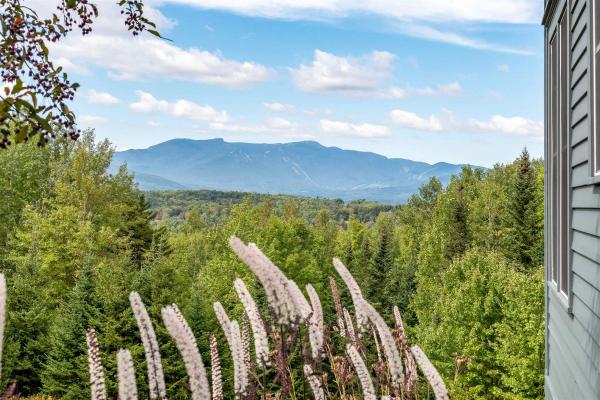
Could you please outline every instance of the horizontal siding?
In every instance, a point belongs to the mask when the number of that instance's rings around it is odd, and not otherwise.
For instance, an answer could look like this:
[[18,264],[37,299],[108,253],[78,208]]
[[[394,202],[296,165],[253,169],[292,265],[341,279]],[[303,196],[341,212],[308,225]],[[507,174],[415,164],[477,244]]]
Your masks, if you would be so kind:
[[600,208],[600,186],[584,186],[582,187],[574,188],[572,192],[571,204],[573,208]]
[[[573,265],[573,272],[579,276],[582,279],[591,285],[597,288],[600,288],[600,266],[596,262],[591,260],[576,252],[574,252],[572,261]],[[599,342],[600,341],[600,337],[598,337]]]
[[[571,7],[570,12],[571,10],[572,19],[574,20],[576,15],[580,15],[583,8],[587,6],[587,1],[585,0],[578,0],[576,1],[572,1]],[[572,30],[573,31],[575,27],[573,27]]]
[[571,81],[572,87],[581,81],[587,73],[589,66],[589,56],[586,51],[581,57],[574,61],[577,61],[571,65]]
[[589,13],[590,0],[570,0],[569,4],[570,18],[570,94],[569,98],[570,122],[571,208],[571,259],[572,275],[570,303],[557,292],[554,284],[549,284],[547,292],[547,344],[548,358],[547,387],[551,389],[555,399],[600,399],[600,186],[590,184],[590,164],[591,144],[589,140],[591,131],[590,100],[590,73],[591,69]]
[[[585,101],[579,101],[578,103],[573,105],[571,115],[572,127],[574,126],[584,119],[588,114],[588,107],[589,105],[587,100],[587,96],[585,96]],[[586,74],[581,81],[583,85],[589,85],[588,79]]]
[[586,162],[580,164],[572,168],[571,175],[571,186],[576,187],[585,186],[583,185],[588,185],[590,176],[590,171],[587,160]]
[[571,134],[571,145],[576,146],[586,139],[587,141],[589,137],[590,127],[590,118],[586,114],[585,118],[573,123]]
[[589,143],[587,137],[585,139],[573,146],[571,154],[571,166],[574,167],[587,162],[589,155]]
[[[558,399],[592,399],[593,388],[584,376],[586,375],[579,364],[581,357],[587,358],[581,349],[580,349],[571,326],[573,322],[560,302],[555,292],[550,292],[549,297],[549,310],[548,343],[550,352],[549,357],[549,376],[552,381]],[[567,397],[567,395],[573,396],[575,397]]]
[[577,82],[576,82],[572,89],[571,99],[572,103],[572,108],[574,108],[581,103],[587,100],[589,85],[588,79],[585,79],[585,76]]
[[600,249],[599,242],[598,238],[594,236],[577,230],[573,230],[572,235],[572,250],[590,259],[595,260],[600,260]]
[[572,228],[578,231],[586,233],[591,235],[600,236],[600,213],[598,210],[590,209],[574,209],[572,215]]

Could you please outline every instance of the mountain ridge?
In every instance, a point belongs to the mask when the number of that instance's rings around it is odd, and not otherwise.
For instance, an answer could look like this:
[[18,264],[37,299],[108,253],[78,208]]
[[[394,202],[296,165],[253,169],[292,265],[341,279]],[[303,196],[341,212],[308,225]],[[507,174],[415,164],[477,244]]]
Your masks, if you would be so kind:
[[441,162],[433,164],[401,158],[390,158],[376,153],[342,149],[338,147],[327,147],[315,141],[304,141],[271,144],[259,143],[229,142],[219,138],[205,140],[183,139],[173,139],[142,149],[133,149],[114,153],[113,169],[126,162],[142,190],[212,189],[339,198],[346,200],[366,199],[392,204],[404,202],[434,175],[446,184],[452,175],[458,174],[464,166]]

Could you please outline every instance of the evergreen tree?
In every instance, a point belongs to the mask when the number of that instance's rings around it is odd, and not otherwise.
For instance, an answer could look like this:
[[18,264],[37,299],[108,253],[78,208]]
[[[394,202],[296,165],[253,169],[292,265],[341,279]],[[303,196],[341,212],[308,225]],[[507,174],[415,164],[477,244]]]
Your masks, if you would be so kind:
[[515,175],[510,185],[508,214],[506,223],[508,227],[508,231],[507,256],[527,268],[531,268],[535,257],[534,250],[535,244],[540,227],[536,217],[536,178],[528,151],[524,149],[515,164]]
[[49,339],[49,352],[45,368],[42,373],[43,389],[45,393],[67,400],[71,399],[76,400],[90,397],[87,351],[85,337],[87,329],[99,326],[101,305],[95,291],[94,274],[91,266],[87,264],[82,267],[79,278],[69,297],[68,301],[61,309],[50,330]]
[[155,235],[152,227],[152,223],[156,216],[156,213],[150,210],[150,205],[146,200],[144,194],[140,194],[137,201],[133,202],[130,209],[126,212],[124,216],[126,224],[122,229],[122,234],[128,237],[130,242],[132,259],[139,265],[142,261],[143,255],[150,247],[153,242]]
[[454,203],[450,221],[448,241],[446,247],[446,257],[448,260],[452,260],[456,257],[462,255],[469,247],[470,243],[470,239],[467,212],[467,207],[465,203],[464,191],[466,186],[460,181],[456,190]]
[[370,266],[371,268],[368,275],[368,289],[366,295],[368,300],[381,309],[387,311],[392,307],[385,297],[385,286],[390,283],[386,279],[393,273],[395,252],[394,247],[393,234],[390,216],[383,214],[378,218],[377,225],[377,241],[373,256],[373,260]]

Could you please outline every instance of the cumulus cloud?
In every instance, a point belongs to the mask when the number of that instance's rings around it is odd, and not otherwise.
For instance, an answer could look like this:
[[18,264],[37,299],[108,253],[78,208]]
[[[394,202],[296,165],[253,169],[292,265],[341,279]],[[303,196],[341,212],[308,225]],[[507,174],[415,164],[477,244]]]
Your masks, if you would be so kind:
[[303,126],[299,123],[282,118],[269,118],[260,123],[228,122],[217,122],[209,124],[209,128],[214,131],[222,132],[235,133],[263,134],[274,135],[285,139],[294,140],[313,140],[317,138],[314,135],[307,133]]
[[389,85],[393,77],[393,63],[395,56],[391,53],[384,51],[376,51],[357,57],[344,57],[325,52],[317,49],[314,53],[313,61],[308,65],[301,65],[296,69],[291,70],[293,80],[296,87],[306,93],[389,99],[401,99],[412,96],[456,95],[462,93],[462,88],[458,82],[438,86],[434,88],[402,88]]
[[92,104],[103,105],[112,105],[117,104],[121,101],[119,99],[109,93],[105,92],[99,92],[95,90],[91,89],[92,90],[88,90],[86,97],[87,101]]
[[390,112],[390,120],[396,125],[406,128],[417,130],[436,132],[443,131],[482,133],[491,133],[509,135],[517,135],[534,137],[539,138],[543,136],[543,122],[520,116],[513,116],[509,117],[500,115],[494,115],[488,120],[458,118],[452,112],[445,110],[442,116],[431,115],[427,117],[420,116],[415,113],[408,111],[396,109]]
[[500,115],[493,115],[490,120],[484,121],[473,119],[469,120],[469,125],[473,130],[507,134],[540,137],[543,135],[543,122],[529,119],[522,117],[508,117]]
[[210,122],[223,123],[228,121],[228,117],[227,113],[223,111],[219,112],[212,107],[207,105],[202,106],[187,100],[179,100],[175,102],[169,102],[165,100],[159,100],[149,93],[141,91],[136,91],[139,97],[138,101],[130,104],[129,107],[132,111],[142,113],[162,113],[177,117]]
[[346,136],[364,138],[379,138],[386,137],[391,135],[389,128],[385,126],[365,123],[361,124],[356,124],[347,122],[322,119],[320,122],[320,128],[322,132]]
[[291,71],[296,86],[302,91],[316,93],[335,93],[360,95],[376,91],[392,76],[394,55],[384,51],[375,51],[361,57],[341,57],[319,50],[315,50],[314,59],[310,65],[302,65],[297,69]]
[[226,10],[248,15],[276,18],[295,19],[307,18],[342,17],[358,13],[375,14],[404,21],[409,20],[427,20],[453,22],[457,21],[478,22],[523,23],[538,23],[541,17],[543,4],[539,1],[525,0],[496,0],[492,1],[474,0],[423,0],[419,1],[409,0],[280,0],[276,1],[268,0],[170,0],[204,8]]
[[104,124],[108,121],[104,118],[99,116],[89,115],[82,115],[77,118],[78,123],[81,125],[94,127],[95,126]]
[[214,130],[237,133],[262,133],[273,134],[285,137],[290,137],[293,135],[297,135],[301,127],[299,123],[278,117],[273,117],[265,120],[263,123],[255,124],[239,122],[215,122],[210,124],[210,128]]
[[291,105],[274,102],[272,103],[267,102],[263,103],[264,107],[270,111],[275,112],[291,112],[295,110],[295,109],[296,108]]
[[396,124],[402,127],[419,130],[432,131],[440,131],[444,129],[444,126],[441,120],[437,117],[432,115],[428,118],[423,118],[414,113],[398,109],[392,111],[390,114],[391,120]]
[[108,75],[114,79],[123,80],[156,79],[179,80],[230,87],[239,87],[250,86],[266,80],[270,77],[271,71],[267,68],[256,63],[227,60],[220,54],[193,48],[183,49],[162,40],[145,37],[135,38],[97,34],[93,34],[87,37],[75,36],[55,46],[55,54],[72,61],[83,62],[89,62],[107,69],[112,72]]
[[[110,78],[128,80],[158,79],[165,80],[180,80],[229,87],[242,87],[251,86],[269,79],[273,72],[263,65],[249,61],[240,61],[228,59],[218,51],[212,52],[196,48],[181,48],[172,43],[145,34],[140,37],[133,37],[126,29],[119,8],[114,0],[96,0],[101,14],[94,23],[93,32],[85,37],[75,34],[51,46],[51,56],[60,65],[65,66],[67,72],[89,72],[87,65],[99,66],[108,70]],[[145,2],[145,11],[148,17],[157,24],[159,31],[168,36],[168,31],[177,23],[163,15],[156,6],[156,2]],[[31,0],[31,4],[44,17],[54,10],[49,1],[43,0]]]

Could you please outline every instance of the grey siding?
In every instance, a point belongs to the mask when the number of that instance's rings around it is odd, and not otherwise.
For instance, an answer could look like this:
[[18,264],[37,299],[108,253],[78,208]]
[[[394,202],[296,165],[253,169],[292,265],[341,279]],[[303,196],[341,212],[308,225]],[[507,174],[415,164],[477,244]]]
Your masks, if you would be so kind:
[[592,126],[591,103],[591,29],[590,0],[559,0],[545,2],[548,7],[545,23],[547,31],[546,44],[563,8],[568,13],[569,27],[570,70],[569,85],[570,138],[571,234],[571,290],[569,299],[558,293],[554,284],[549,283],[546,290],[547,326],[547,348],[546,385],[547,397],[557,400],[584,399],[600,399],[600,186],[591,179],[591,140]]

